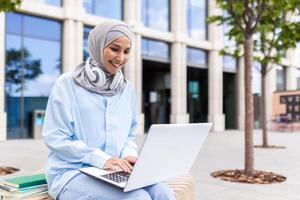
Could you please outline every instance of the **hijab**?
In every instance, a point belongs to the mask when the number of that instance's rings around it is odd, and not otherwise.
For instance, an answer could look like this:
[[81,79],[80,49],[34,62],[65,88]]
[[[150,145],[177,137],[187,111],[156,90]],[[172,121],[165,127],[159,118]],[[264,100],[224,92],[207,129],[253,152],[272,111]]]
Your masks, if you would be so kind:
[[[105,69],[102,61],[103,59],[103,49],[107,46],[112,42],[120,37],[126,36],[132,44],[132,34],[128,26],[121,21],[113,20],[108,20],[98,25],[92,29],[89,35],[88,40],[88,48],[90,56],[87,60],[76,67],[73,73],[73,79],[75,83],[88,90],[105,96],[113,96],[124,89],[126,85],[126,82],[120,69],[115,75],[110,73]],[[96,67],[100,72],[100,76],[97,76],[97,79],[101,78],[100,79],[101,84],[97,84],[91,79],[89,75],[93,74]],[[111,86],[113,82],[113,88]]]

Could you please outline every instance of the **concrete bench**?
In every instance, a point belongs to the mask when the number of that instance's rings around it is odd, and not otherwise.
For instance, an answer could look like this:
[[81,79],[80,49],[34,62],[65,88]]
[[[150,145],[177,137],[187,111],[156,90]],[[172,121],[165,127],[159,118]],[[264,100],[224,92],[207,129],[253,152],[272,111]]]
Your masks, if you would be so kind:
[[174,192],[175,194],[176,200],[195,200],[195,186],[193,177],[190,175],[185,175],[187,176],[183,176],[167,181],[166,182]]

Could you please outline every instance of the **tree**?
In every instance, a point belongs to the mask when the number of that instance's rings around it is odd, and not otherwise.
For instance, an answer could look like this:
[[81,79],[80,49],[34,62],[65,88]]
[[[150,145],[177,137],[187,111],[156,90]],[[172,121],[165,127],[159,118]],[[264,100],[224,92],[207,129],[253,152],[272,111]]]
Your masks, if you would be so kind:
[[[254,54],[253,59],[261,63],[261,89],[262,93],[261,97],[262,99],[261,103],[262,111],[261,121],[262,127],[262,147],[273,147],[268,145],[267,128],[266,103],[266,97],[265,93],[266,87],[266,76],[268,72],[272,70],[273,64],[280,64],[281,60],[285,55],[286,51],[290,48],[295,48],[300,36],[300,25],[299,21],[292,21],[287,19],[292,13],[294,17],[299,17],[300,0],[269,0],[265,3],[268,11],[261,17],[254,34],[259,37],[253,38],[253,48]],[[239,48],[226,47],[220,52],[223,54],[231,54],[236,57],[241,55]],[[236,29],[231,29],[228,33],[229,38],[233,38],[237,37],[238,45],[242,44],[242,40],[243,36],[238,33]],[[220,20],[224,23],[228,23],[227,16],[222,19],[219,15],[216,19]]]
[[261,123],[262,125],[262,147],[269,147],[268,141],[267,130],[266,102],[266,96],[265,92],[266,88],[266,76],[268,72],[272,70],[273,64],[280,64],[282,59],[289,48],[295,48],[297,44],[300,40],[300,24],[298,21],[294,21],[288,18],[289,15],[293,14],[294,17],[299,16],[300,8],[300,0],[276,0],[276,2],[272,0],[268,6],[268,13],[265,15],[263,15],[257,28],[257,32],[258,36],[254,41],[254,50],[256,53],[255,59],[261,63],[261,75],[262,109]]
[[0,0],[0,12],[3,12],[1,11],[6,12],[13,11],[21,4],[22,0]]
[[230,39],[234,39],[238,45],[241,44],[243,45],[244,58],[245,63],[245,131],[245,166],[244,173],[249,176],[253,175],[254,169],[253,144],[253,109],[252,86],[252,71],[253,49],[253,36],[262,17],[267,11],[267,0],[242,0],[244,1],[236,0],[217,0],[218,5],[225,11],[229,14],[226,16],[214,16],[210,18],[210,22],[220,22],[221,24],[226,23],[229,25],[229,29],[228,35]]
[[[295,28],[290,28],[291,24],[283,24],[282,20],[285,19],[281,9],[286,6],[285,12],[293,11],[291,10],[299,5],[299,0],[238,0],[217,0],[218,5],[228,14],[225,16],[213,16],[209,18],[209,22],[218,22],[221,24],[226,24],[229,26],[229,30],[226,34],[229,38],[235,40],[237,46],[232,54],[236,57],[243,55],[245,59],[245,143],[245,168],[243,171],[239,170],[228,170],[216,172],[212,174],[215,177],[220,177],[224,180],[228,180],[229,176],[232,181],[252,183],[263,183],[281,182],[287,179],[280,175],[275,174],[271,172],[266,172],[254,170],[253,143],[253,107],[252,84],[252,62],[254,58],[263,63],[262,70],[265,75],[266,65],[263,64],[275,61],[279,62],[285,51],[284,46],[288,44],[287,37],[283,37],[283,35],[288,36],[292,30],[296,36]],[[282,35],[278,37],[283,40],[273,44],[272,43],[276,41],[275,37],[269,37],[275,35],[283,29],[288,31],[282,31]],[[271,181],[265,181],[265,180],[273,177],[276,176],[280,181],[273,180]],[[273,49],[277,50],[277,46],[280,47],[276,53],[278,56],[270,58],[275,55]],[[261,57],[253,56],[253,53],[257,53],[259,51]],[[222,54],[228,53],[226,48],[221,51]],[[276,23],[282,24],[278,30]],[[276,34],[272,34],[274,29]],[[266,48],[272,45],[272,48]],[[252,37],[255,35],[260,37]],[[242,45],[242,49],[238,48]],[[261,177],[269,177],[265,179]],[[287,5],[294,5],[290,7]],[[290,48],[293,44],[289,46]]]
[[[23,81],[33,79],[35,78],[42,73],[41,68],[41,60],[39,59],[33,60],[35,59],[31,59],[31,55],[28,50],[24,48],[25,49],[16,50],[12,48],[6,51],[7,56],[6,61],[5,75],[6,73],[6,92],[8,96],[12,95],[13,93],[18,92],[22,89],[23,85]],[[21,56],[23,50],[23,54],[24,58],[22,61]]]

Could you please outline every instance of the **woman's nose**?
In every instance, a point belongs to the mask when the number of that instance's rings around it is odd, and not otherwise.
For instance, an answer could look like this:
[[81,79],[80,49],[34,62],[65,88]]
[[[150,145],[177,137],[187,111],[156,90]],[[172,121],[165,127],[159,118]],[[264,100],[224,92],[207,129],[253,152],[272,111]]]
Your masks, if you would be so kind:
[[120,53],[116,56],[116,60],[119,62],[123,62],[124,58],[124,53]]

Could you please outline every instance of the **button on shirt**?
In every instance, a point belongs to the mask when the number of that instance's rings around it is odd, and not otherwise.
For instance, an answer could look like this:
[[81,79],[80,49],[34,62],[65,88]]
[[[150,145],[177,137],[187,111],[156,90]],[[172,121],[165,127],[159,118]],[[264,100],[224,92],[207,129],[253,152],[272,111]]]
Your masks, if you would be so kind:
[[87,166],[93,166],[98,168],[102,168],[107,160],[113,156],[121,158],[128,156],[137,156],[137,146],[134,142],[134,130],[137,124],[136,119],[136,113],[135,92],[132,85],[128,80],[125,88],[114,96],[108,97],[89,91],[74,83],[70,72],[59,77],[52,89],[48,101],[43,129],[43,137],[49,151],[47,166],[47,180],[50,194],[56,198],[63,187],[74,176],[79,173],[78,169]]

